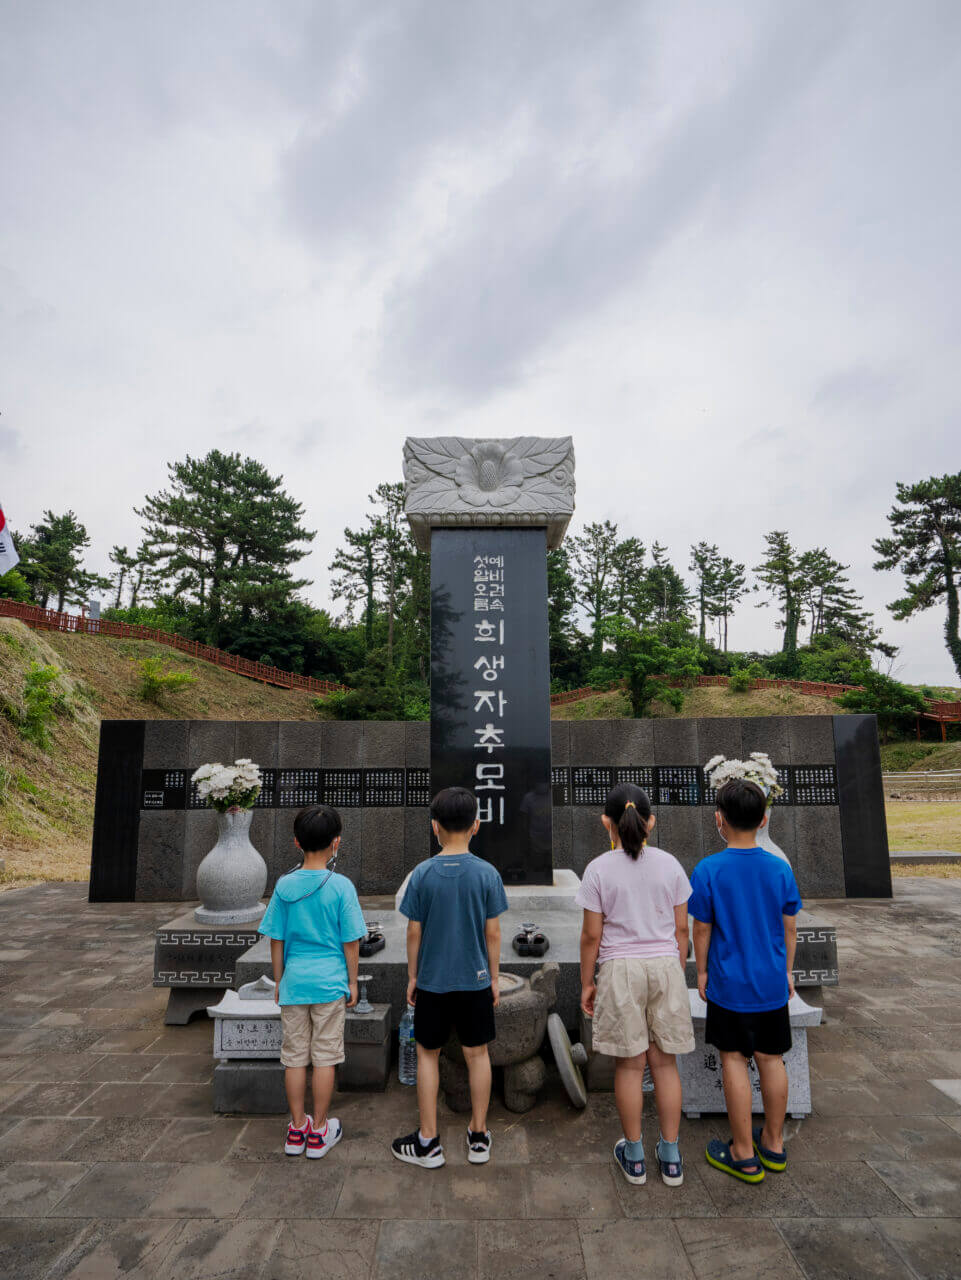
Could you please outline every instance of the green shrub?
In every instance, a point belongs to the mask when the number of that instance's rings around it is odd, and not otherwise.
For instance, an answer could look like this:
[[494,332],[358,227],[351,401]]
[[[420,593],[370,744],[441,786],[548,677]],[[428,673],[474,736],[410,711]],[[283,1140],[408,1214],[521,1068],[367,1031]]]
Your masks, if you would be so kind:
[[49,743],[49,725],[55,714],[59,695],[53,687],[60,670],[54,666],[32,662],[27,670],[22,693],[23,706],[20,712],[18,730],[21,737],[45,750]]
[[737,668],[732,671],[728,679],[728,692],[735,694],[739,694],[747,692],[751,689],[753,678],[747,669],[743,668]]
[[199,682],[196,677],[185,672],[173,670],[162,658],[156,656],[140,660],[136,665],[138,673],[137,695],[143,700],[154,705],[162,705],[166,695],[179,693],[184,689]]

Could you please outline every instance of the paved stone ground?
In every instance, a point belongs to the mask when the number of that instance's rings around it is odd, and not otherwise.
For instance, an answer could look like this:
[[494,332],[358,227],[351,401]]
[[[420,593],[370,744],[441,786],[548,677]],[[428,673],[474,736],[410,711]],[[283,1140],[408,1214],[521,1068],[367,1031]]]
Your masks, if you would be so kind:
[[[212,1116],[210,1023],[163,1027],[164,992],[151,988],[152,930],[172,913],[169,905],[87,905],[81,885],[45,886],[0,894],[0,1275],[14,1277],[299,1277],[579,1277],[742,1277],[961,1277],[961,1091],[953,1099],[929,1081],[961,1079],[961,882],[896,880],[894,904],[819,902],[816,911],[836,924],[841,944],[843,986],[825,992],[826,1024],[810,1033],[815,1116],[791,1127],[789,1172],[745,1188],[703,1163],[706,1139],[723,1131],[718,1120],[683,1124],[686,1185],[672,1192],[657,1182],[633,1189],[615,1171],[609,1154],[619,1130],[611,1098],[593,1094],[586,1114],[572,1111],[555,1081],[543,1102],[524,1118],[493,1108],[494,1160],[481,1169],[466,1165],[462,1117],[442,1113],[448,1167],[428,1172],[397,1165],[386,1152],[388,1138],[413,1127],[413,1093],[395,1084],[386,1095],[337,1097],[346,1140],[320,1163],[284,1159],[282,1120]],[[656,1130],[647,1125],[649,1155]]]

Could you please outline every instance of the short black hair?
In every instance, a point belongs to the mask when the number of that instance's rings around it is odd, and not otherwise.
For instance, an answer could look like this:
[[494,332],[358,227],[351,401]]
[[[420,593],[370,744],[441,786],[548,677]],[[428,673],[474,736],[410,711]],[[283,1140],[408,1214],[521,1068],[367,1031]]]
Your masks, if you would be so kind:
[[478,806],[476,798],[472,792],[462,787],[450,787],[442,790],[433,798],[430,808],[430,817],[437,822],[441,828],[452,833],[469,831],[477,817]]
[[326,850],[342,830],[342,821],[337,811],[330,806],[322,805],[311,805],[300,810],[294,818],[294,834],[301,849],[305,853]]
[[716,793],[716,806],[733,830],[748,832],[755,831],[759,828],[767,810],[767,798],[758,784],[743,778],[734,778],[722,785]]

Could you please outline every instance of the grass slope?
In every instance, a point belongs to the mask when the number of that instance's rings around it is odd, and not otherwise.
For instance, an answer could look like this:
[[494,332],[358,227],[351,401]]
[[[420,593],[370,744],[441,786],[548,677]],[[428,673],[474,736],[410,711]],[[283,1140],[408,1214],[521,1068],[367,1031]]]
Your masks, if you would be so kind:
[[[0,714],[0,853],[7,864],[0,876],[0,888],[49,879],[85,880],[88,873],[100,719],[186,718],[256,720],[305,720],[318,718],[307,692],[271,688],[153,643],[33,631],[17,621],[0,618],[0,704],[15,712],[21,706],[24,676],[32,660],[60,668],[57,686],[64,708],[51,727],[51,748],[46,752],[21,738],[8,717]],[[173,669],[196,675],[198,682],[159,706],[146,703],[137,694],[137,661],[158,655]]]
[[[679,714],[664,704],[654,703],[651,714],[656,717],[680,715],[684,717],[753,717],[773,715],[841,715],[843,711],[833,699],[800,694],[789,689],[757,690],[737,694],[724,687],[707,686],[686,690],[682,709]],[[628,717],[630,713],[630,705],[623,691],[615,690],[552,708],[552,718],[574,720]]]

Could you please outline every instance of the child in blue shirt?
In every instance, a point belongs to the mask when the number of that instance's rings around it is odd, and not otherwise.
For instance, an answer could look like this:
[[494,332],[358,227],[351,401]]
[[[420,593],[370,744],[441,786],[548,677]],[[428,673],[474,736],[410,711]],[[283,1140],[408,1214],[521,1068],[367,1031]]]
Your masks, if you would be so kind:
[[[767,797],[757,784],[738,777],[717,790],[715,820],[728,848],[699,862],[691,877],[693,891],[689,900],[699,993],[707,1001],[706,1041],[720,1051],[726,1105],[732,1133],[732,1141],[711,1140],[705,1153],[709,1164],[751,1184],[762,1181],[766,1170],[781,1172],[787,1166],[782,1136],[789,1089],[782,1055],[792,1047],[788,1002],[794,993],[792,974],[796,942],[796,916],[802,905],[791,865],[757,846],[757,832],[767,820]],[[752,1090],[747,1061],[753,1057],[757,1066],[764,1108],[764,1125],[751,1130]]]
[[437,1127],[437,1096],[439,1084],[439,1056],[453,1029],[458,1036],[469,1074],[472,1111],[467,1137],[467,1158],[470,1163],[485,1163],[490,1159],[491,1136],[486,1126],[492,1076],[487,1044],[496,1038],[494,1011],[499,1002],[500,915],[509,908],[504,887],[496,868],[470,852],[469,841],[479,828],[477,801],[473,793],[459,786],[440,791],[431,804],[432,827],[442,851],[413,869],[399,910],[407,917],[408,1003],[414,1005],[414,1029],[417,1046],[417,1082],[420,1128],[392,1142],[392,1155],[404,1162],[435,1169],[446,1162]]
[[[336,1065],[344,1061],[345,1010],[358,1002],[359,941],[368,932],[352,881],[327,867],[339,848],[342,825],[338,812],[328,806],[311,806],[300,811],[294,821],[295,844],[304,854],[303,866],[279,879],[258,930],[270,939],[276,998],[280,1003],[283,1037],[281,1053],[291,1117],[285,1143],[285,1154],[321,1158],[339,1141],[343,1131],[339,1119],[327,1117],[334,1086]],[[312,1065],[313,1117],[305,1112],[306,1067]]]

